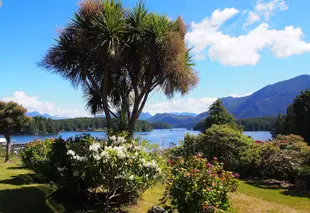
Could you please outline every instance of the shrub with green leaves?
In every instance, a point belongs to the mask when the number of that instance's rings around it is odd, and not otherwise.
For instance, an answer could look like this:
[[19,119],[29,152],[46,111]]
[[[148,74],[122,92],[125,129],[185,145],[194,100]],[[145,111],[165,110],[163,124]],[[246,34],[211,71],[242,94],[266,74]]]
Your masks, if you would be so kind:
[[56,141],[53,139],[47,139],[45,140],[38,140],[28,143],[21,153],[21,158],[23,163],[27,168],[32,170],[37,173],[44,176],[48,176],[52,173],[49,160],[49,155],[52,149],[52,144]]
[[180,213],[190,213],[213,212],[222,212],[229,210],[230,206],[228,194],[237,190],[237,180],[238,174],[234,174],[223,169],[223,165],[218,162],[215,157],[213,161],[209,161],[199,155],[195,155],[186,159],[182,158],[178,158],[173,160],[169,160],[170,168],[170,173],[164,196],[161,200],[161,203],[167,211],[168,210],[172,211],[175,209]]
[[213,125],[211,128],[207,129],[205,134],[203,135],[199,145],[201,151],[208,159],[212,159],[213,156],[218,156],[219,160],[224,163],[225,169],[230,170],[236,171],[242,163],[240,158],[244,158],[244,154],[249,148],[251,146],[255,145],[254,140],[246,136],[240,131],[228,125]]
[[60,189],[65,189],[66,192],[78,194],[82,193],[102,204],[102,210],[109,213],[113,208],[121,206],[122,204],[134,201],[146,190],[162,178],[165,162],[158,151],[156,146],[151,145],[145,141],[140,141],[120,136],[112,136],[106,141],[97,141],[89,135],[82,135],[65,141],[61,139],[51,139],[43,141],[37,141],[29,143],[22,154],[22,160],[26,167],[48,178],[56,183]]
[[111,136],[107,141],[97,142],[92,138],[80,138],[67,144],[68,148],[66,155],[68,159],[69,164],[64,165],[57,168],[60,174],[63,178],[63,181],[58,183],[67,183],[69,179],[78,191],[86,193],[91,197],[103,203],[103,212],[108,212],[112,209],[125,203],[134,201],[145,191],[156,183],[162,176],[163,163],[160,156],[152,150],[154,148],[144,141],[141,143],[135,140],[119,136]]

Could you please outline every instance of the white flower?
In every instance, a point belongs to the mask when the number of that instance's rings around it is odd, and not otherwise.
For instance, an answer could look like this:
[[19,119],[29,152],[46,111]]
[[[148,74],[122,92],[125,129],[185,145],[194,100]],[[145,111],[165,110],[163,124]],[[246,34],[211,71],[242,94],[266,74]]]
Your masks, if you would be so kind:
[[161,168],[157,167],[159,168],[156,169],[158,173],[161,173],[162,169],[161,171]]
[[87,161],[87,158],[86,157],[82,157],[81,156],[80,161]]
[[70,150],[67,152],[67,156],[68,155],[74,156],[75,154],[76,153],[72,150]]
[[67,169],[66,167],[60,168],[62,167],[57,167],[57,169],[60,173],[61,172]]
[[101,157],[106,157],[110,154],[108,152],[104,151],[103,150],[100,154]]
[[74,177],[80,176],[78,175],[80,174],[79,171],[74,171],[73,174]]
[[121,159],[126,157],[126,155],[123,151],[119,151],[117,154],[118,157],[121,158]]
[[100,143],[96,143],[91,145],[90,144],[89,151],[92,151],[97,152],[100,148]]
[[140,159],[140,162],[144,165],[146,162],[144,158]]
[[125,138],[123,137],[118,137],[118,140],[117,140],[119,144],[120,144],[125,142]]
[[157,166],[157,162],[156,164],[155,160],[152,160],[152,163],[151,163],[154,168],[158,167]]
[[147,168],[152,166],[153,165],[149,162],[148,162],[144,164],[145,168],[146,166]]
[[101,156],[99,155],[93,155],[94,159],[97,161],[99,161],[101,158]]
[[134,176],[133,175],[129,176],[128,180],[129,179],[130,180],[134,180]]
[[110,137],[110,140],[115,141],[116,141],[116,136],[114,135]]

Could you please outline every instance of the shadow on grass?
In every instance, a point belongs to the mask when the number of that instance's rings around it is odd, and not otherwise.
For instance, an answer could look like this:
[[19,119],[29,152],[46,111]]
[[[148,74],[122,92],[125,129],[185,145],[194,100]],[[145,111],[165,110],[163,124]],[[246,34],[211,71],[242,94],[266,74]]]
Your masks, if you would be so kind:
[[53,212],[51,208],[46,204],[45,192],[42,190],[36,187],[22,187],[24,188],[14,189],[0,190],[0,212],[3,213],[44,213],[51,213]]
[[25,185],[33,183],[33,179],[28,175],[24,175],[22,173],[21,175],[13,176],[9,179],[4,180],[0,180],[0,184],[7,184],[14,185],[18,186]]
[[290,196],[296,197],[309,198],[310,200],[310,191],[300,191],[293,189],[290,189],[280,192],[285,195]]
[[17,170],[26,169],[26,167],[24,166],[17,166],[13,167],[9,167],[6,169],[11,170]]
[[49,201],[54,205],[52,206],[62,206],[65,211],[65,212],[74,213],[80,213],[89,212],[91,209],[91,212],[102,212],[102,207],[103,207],[102,203],[95,202],[94,200],[90,199],[85,195],[87,194],[79,194],[78,196],[70,193],[64,190],[57,190],[48,197]]
[[288,184],[282,181],[278,181],[274,180],[273,181],[267,180],[245,180],[246,183],[258,188],[267,189],[276,190],[280,191],[281,194],[289,196],[298,197],[310,198],[310,191],[304,191],[296,190],[292,184]]

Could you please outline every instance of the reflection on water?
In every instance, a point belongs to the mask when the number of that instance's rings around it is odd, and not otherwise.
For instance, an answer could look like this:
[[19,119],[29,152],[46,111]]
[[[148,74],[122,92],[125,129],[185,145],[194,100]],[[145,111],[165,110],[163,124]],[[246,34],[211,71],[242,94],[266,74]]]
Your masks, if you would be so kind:
[[[184,129],[166,129],[164,130],[154,130],[151,132],[135,132],[135,136],[149,141],[154,144],[158,144],[163,147],[168,147],[171,142],[177,144],[184,139],[185,134],[190,134],[197,135],[201,132]],[[61,137],[65,139],[78,135],[85,134],[90,134],[94,137],[101,139],[106,138],[106,132],[62,132],[58,134],[44,135],[18,135],[11,137],[15,143],[26,143],[34,140],[50,138],[54,138]],[[266,141],[272,138],[270,132],[244,132],[244,134],[252,137],[253,139],[258,140]]]

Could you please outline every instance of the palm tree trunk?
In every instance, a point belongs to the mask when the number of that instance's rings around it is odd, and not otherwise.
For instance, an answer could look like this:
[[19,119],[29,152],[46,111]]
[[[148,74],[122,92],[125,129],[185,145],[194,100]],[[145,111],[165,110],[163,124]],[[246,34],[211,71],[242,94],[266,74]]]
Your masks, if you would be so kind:
[[7,141],[6,152],[5,162],[8,162],[9,161],[9,157],[11,152],[11,137],[9,135],[5,135],[6,141]]
[[133,137],[135,126],[135,122],[136,120],[131,119],[128,123],[128,129],[129,137]]

